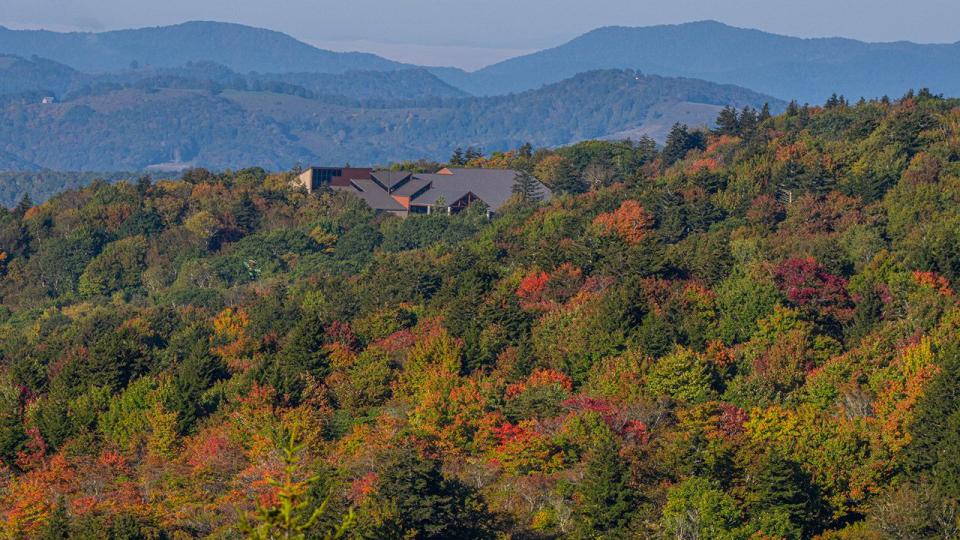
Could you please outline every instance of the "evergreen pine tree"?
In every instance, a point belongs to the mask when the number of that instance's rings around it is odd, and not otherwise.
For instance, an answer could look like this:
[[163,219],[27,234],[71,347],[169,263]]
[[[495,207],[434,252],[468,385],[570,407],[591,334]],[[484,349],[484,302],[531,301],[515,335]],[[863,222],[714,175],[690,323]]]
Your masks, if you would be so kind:
[[739,127],[739,135],[744,136],[748,136],[753,133],[756,129],[759,121],[757,112],[749,106],[745,106],[740,114]]
[[69,412],[69,403],[66,394],[67,390],[59,385],[54,389],[37,405],[34,422],[45,442],[53,448],[58,448],[75,433],[75,427]]
[[428,539],[469,538],[473,539],[492,538],[489,528],[490,517],[485,505],[468,487],[457,481],[444,478],[439,463],[436,459],[421,456],[420,451],[411,446],[406,446],[383,455],[378,474],[378,490],[366,502],[366,507],[360,509],[359,516],[375,514],[379,517],[376,522],[360,523],[362,538],[407,538]]
[[948,344],[937,353],[940,372],[927,388],[917,407],[916,417],[910,429],[912,439],[906,453],[906,469],[914,475],[928,475],[943,493],[955,499],[960,499],[960,344],[954,343]]
[[15,463],[18,451],[22,449],[23,444],[27,438],[21,416],[21,395],[20,390],[16,385],[0,382],[0,462],[4,463],[9,466]]
[[871,332],[873,328],[881,318],[883,307],[883,302],[881,297],[875,286],[871,285],[867,289],[862,296],[861,300],[857,304],[854,313],[853,321],[849,329],[848,334],[849,338],[855,342],[861,339]]
[[310,538],[322,538],[329,540],[343,538],[353,523],[354,515],[352,509],[344,516],[328,516],[329,493],[318,497],[318,491],[324,491],[320,475],[308,476],[302,464],[302,455],[306,446],[297,441],[297,431],[291,431],[279,449],[281,453],[284,466],[280,478],[272,482],[276,490],[276,500],[271,504],[261,503],[254,513],[242,515],[239,529],[248,540],[269,540],[278,539],[303,540]]
[[28,210],[34,206],[32,199],[28,193],[21,198],[14,210],[14,213],[17,217],[22,219]]
[[57,503],[46,522],[40,530],[37,537],[41,540],[67,540],[70,536],[70,524],[71,520],[67,508],[66,503],[63,497],[58,497]]
[[237,227],[245,234],[252,232],[256,229],[259,219],[259,212],[248,192],[244,191],[241,194],[237,202],[233,205],[232,212]]
[[305,386],[305,374],[320,378],[326,377],[329,365],[325,348],[326,340],[323,322],[319,314],[313,311],[307,311],[290,331],[282,350],[276,355],[272,368],[268,374],[266,382],[275,388],[279,394],[297,402]]
[[466,161],[464,155],[463,149],[461,147],[457,147],[453,152],[449,161],[450,165],[456,167],[460,167],[464,165]]
[[577,194],[586,191],[586,184],[568,160],[562,160],[557,171],[557,177],[551,186],[553,190],[562,193],[568,193]]
[[699,132],[690,132],[687,126],[677,122],[672,128],[667,138],[662,154],[664,161],[667,166],[671,165],[683,159],[689,151],[697,148],[702,149],[706,146],[703,133]]
[[823,507],[817,504],[817,496],[806,474],[794,463],[783,458],[778,452],[772,451],[762,461],[751,485],[752,499],[751,511],[755,517],[760,519],[771,514],[777,514],[784,517],[788,523],[780,523],[781,529],[776,533],[791,538],[807,538],[816,533],[820,520],[814,509]]
[[764,103],[764,104],[759,114],[758,119],[758,124],[762,124],[764,122],[768,120],[772,117],[770,108],[769,103]]
[[143,175],[138,178],[136,186],[138,194],[141,198],[147,196],[152,186],[152,179],[150,175]]
[[518,156],[524,158],[531,158],[533,154],[533,147],[529,142],[525,142],[518,150]]
[[516,176],[515,182],[513,188],[513,193],[519,196],[520,200],[524,203],[532,203],[540,199],[542,194],[537,180],[529,172],[523,171],[519,171]]
[[170,410],[178,413],[177,429],[182,434],[188,433],[199,419],[203,417],[207,412],[208,407],[202,395],[219,379],[224,375],[224,367],[220,359],[210,353],[207,339],[201,339],[194,344],[184,360],[177,366],[173,382],[173,390],[170,395],[168,405]]
[[471,146],[467,148],[464,158],[465,160],[465,164],[475,159],[478,159],[483,157],[482,149]]
[[716,126],[715,133],[723,135],[737,136],[740,132],[739,120],[737,110],[731,106],[725,106],[719,114],[716,120]]
[[585,538],[628,538],[630,521],[637,502],[636,494],[629,484],[629,473],[619,454],[619,444],[609,434],[597,441],[588,460],[583,482],[579,492],[580,502],[577,512],[578,536]]

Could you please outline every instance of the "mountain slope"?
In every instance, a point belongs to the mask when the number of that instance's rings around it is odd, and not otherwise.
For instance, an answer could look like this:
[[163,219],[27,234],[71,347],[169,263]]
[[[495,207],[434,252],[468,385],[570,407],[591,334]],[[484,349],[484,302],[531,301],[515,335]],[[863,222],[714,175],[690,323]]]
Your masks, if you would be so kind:
[[109,71],[127,68],[133,62],[161,67],[176,67],[191,61],[210,61],[220,63],[240,72],[254,71],[267,72],[308,71],[330,73],[339,73],[351,70],[394,70],[404,65],[372,54],[360,53],[340,53],[319,49],[279,32],[230,23],[196,21],[171,26],[114,31],[99,33],[62,33],[38,30],[12,30],[0,26],[0,52],[26,57],[35,55],[60,62],[82,71]]
[[9,94],[36,93],[68,99],[114,89],[118,86],[134,86],[146,88],[175,84],[179,87],[266,90],[304,95],[338,97],[342,100],[409,100],[433,97],[445,98],[464,97],[466,93],[444,82],[426,70],[418,68],[407,68],[388,71],[352,71],[336,74],[335,79],[324,73],[256,73],[240,74],[223,65],[212,62],[191,62],[179,67],[141,67],[94,74],[79,72],[63,64],[34,56],[30,60],[10,55],[0,55],[0,96]]
[[[697,124],[711,123],[721,105],[760,107],[769,100],[775,110],[784,106],[772,98],[746,89],[696,80],[643,76],[630,71],[595,71],[537,90],[511,96],[486,98],[429,99],[414,103],[403,101],[373,107],[271,92],[230,90],[219,92],[179,88],[129,88],[86,96],[69,102],[50,105],[13,103],[0,111],[0,150],[45,168],[68,170],[137,170],[152,166],[174,168],[197,164],[219,169],[257,164],[272,169],[288,168],[295,163],[380,163],[415,158],[446,158],[454,147],[474,145],[493,150],[512,148],[526,141],[542,147],[636,130],[660,135],[673,111],[701,110]],[[653,122],[655,127],[644,131],[644,126]]]
[[58,92],[62,89],[70,86],[80,74],[67,66],[52,61],[39,58],[26,59],[12,55],[0,54],[0,95],[36,91]]
[[848,39],[803,39],[732,27],[716,22],[705,22],[636,28],[610,27],[597,29],[558,47],[505,61],[469,74],[438,70],[436,75],[476,95],[493,95],[532,89],[590,69],[634,69],[666,76],[692,77],[743,86],[783,98],[821,103],[835,91],[853,98],[862,96],[899,95],[911,88],[927,87],[950,94],[960,93],[960,45],[921,45],[907,42],[889,43],[866,43]]

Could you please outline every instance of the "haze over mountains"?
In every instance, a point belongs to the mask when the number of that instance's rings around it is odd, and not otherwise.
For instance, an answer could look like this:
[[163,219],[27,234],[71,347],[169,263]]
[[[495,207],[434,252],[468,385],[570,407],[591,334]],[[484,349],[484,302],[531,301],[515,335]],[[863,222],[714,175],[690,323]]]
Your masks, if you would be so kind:
[[0,53],[0,95],[22,92],[46,92],[52,96],[68,101],[81,95],[104,92],[130,86],[149,87],[186,86],[211,89],[237,88],[317,96],[341,96],[356,100],[408,100],[429,97],[466,97],[467,93],[446,83],[424,69],[415,67],[386,71],[351,71],[335,74],[335,85],[331,85],[331,74],[319,72],[249,73],[241,74],[221,64],[209,61],[189,62],[177,67],[148,66],[122,69],[108,72],[88,73],[76,70],[64,64],[35,56],[29,59]]
[[737,87],[687,79],[643,76],[627,70],[588,72],[541,89],[508,96],[390,101],[372,105],[336,97],[303,97],[294,93],[254,91],[240,88],[209,89],[191,86],[186,79],[162,86],[139,85],[89,93],[63,103],[43,104],[34,99],[0,105],[0,168],[46,168],[66,170],[138,170],[150,167],[166,169],[199,165],[218,169],[257,165],[276,170],[298,163],[385,163],[420,157],[445,160],[457,145],[509,150],[529,141],[536,146],[554,146],[650,126],[647,134],[663,140],[675,114],[688,115],[690,124],[715,117],[723,105],[761,107],[770,101],[777,110],[785,104],[761,94]]
[[188,62],[211,61],[225,65],[237,71],[341,73],[352,70],[394,70],[405,65],[374,55],[363,53],[342,53],[322,50],[275,31],[228,23],[194,21],[171,26],[92,33],[79,32],[62,33],[39,30],[12,30],[0,26],[0,53],[29,57],[34,55],[60,62],[82,71],[112,71],[129,68],[132,62],[159,67],[178,67]]
[[[192,22],[172,26],[96,33],[65,33],[0,29],[0,169],[72,168],[110,170],[185,166],[286,168],[296,163],[371,163],[420,158],[444,159],[452,148],[478,145],[491,152],[529,141],[537,145],[559,145],[586,138],[653,136],[662,142],[673,122],[707,126],[725,105],[759,107],[769,102],[775,112],[791,99],[819,104],[836,91],[850,98],[901,95],[910,88],[929,87],[935,92],[960,95],[960,45],[872,44],[845,39],[799,39],[707,22],[640,28],[609,27],[595,30],[558,47],[515,58],[470,73],[454,68],[422,68],[363,53],[339,53],[318,49],[279,32],[228,23]],[[56,98],[57,103],[40,104],[45,95]]]
[[[784,99],[818,104],[835,92],[854,98],[902,95],[908,89],[924,86],[946,94],[960,93],[960,44],[870,43],[841,38],[804,39],[733,27],[714,21],[632,28],[615,26],[599,28],[559,46],[501,62],[470,73],[454,68],[427,68],[453,86],[475,95],[497,95],[533,89],[594,69],[633,69],[653,74],[695,78],[743,86]],[[255,71],[263,73],[301,72],[340,73],[351,71],[388,71],[416,67],[365,53],[341,53],[319,49],[279,32],[230,23],[195,21],[172,26],[96,33],[65,33],[0,28],[0,52],[28,58],[34,55],[59,62],[80,71],[95,72],[125,70],[133,63],[162,68],[180,67],[189,62],[216,62],[240,73]]]
[[788,100],[795,99],[801,102],[821,103],[835,92],[855,99],[861,97],[899,96],[911,88],[928,87],[937,92],[953,95],[960,94],[960,43],[941,45],[922,45],[908,42],[888,43],[866,43],[849,39],[803,39],[732,27],[717,22],[707,21],[686,24],[638,28],[610,27],[597,29],[560,46],[502,62],[468,74],[445,71],[437,73],[453,84],[475,94],[497,94],[534,88],[591,69],[629,68],[662,75],[698,78],[743,86]]

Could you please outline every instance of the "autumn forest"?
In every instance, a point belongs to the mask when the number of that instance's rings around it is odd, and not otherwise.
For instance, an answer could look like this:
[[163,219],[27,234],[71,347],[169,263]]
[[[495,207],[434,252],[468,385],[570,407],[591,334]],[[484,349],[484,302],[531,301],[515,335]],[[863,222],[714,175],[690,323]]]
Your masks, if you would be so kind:
[[[868,539],[957,538],[960,533],[960,107],[960,102],[920,90],[896,99],[850,102],[837,95],[821,106],[790,105],[782,115],[765,109],[725,108],[710,131],[676,124],[666,141],[589,141],[558,148],[521,147],[508,152],[457,151],[451,164],[527,171],[550,187],[554,197],[541,204],[522,189],[492,218],[479,203],[459,213],[398,217],[373,212],[353,195],[323,189],[311,194],[291,184],[297,172],[187,170],[175,181],[137,177],[64,191],[37,205],[27,198],[0,214],[0,524],[4,538],[75,539],[299,538],[440,539]],[[448,164],[422,161],[395,164],[397,169],[433,172]]]

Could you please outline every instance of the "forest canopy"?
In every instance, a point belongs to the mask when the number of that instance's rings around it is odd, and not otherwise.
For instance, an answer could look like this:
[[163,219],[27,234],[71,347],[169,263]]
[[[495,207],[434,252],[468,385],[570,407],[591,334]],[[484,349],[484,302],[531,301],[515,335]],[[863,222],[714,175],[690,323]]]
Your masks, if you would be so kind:
[[565,148],[455,153],[454,164],[524,170],[544,181],[557,196],[545,204],[519,198],[490,220],[484,208],[404,218],[374,213],[351,195],[322,190],[312,195],[291,186],[292,176],[254,168],[221,174],[194,168],[176,180],[99,182],[0,212],[0,519],[6,535],[18,538],[270,538],[285,533],[320,539],[339,531],[358,538],[674,538],[767,539],[954,538],[960,526],[960,303],[960,101],[920,93],[852,105],[839,95],[820,108],[790,105],[782,116],[755,109],[726,109],[711,132],[676,125],[662,149],[651,142],[589,141]]

